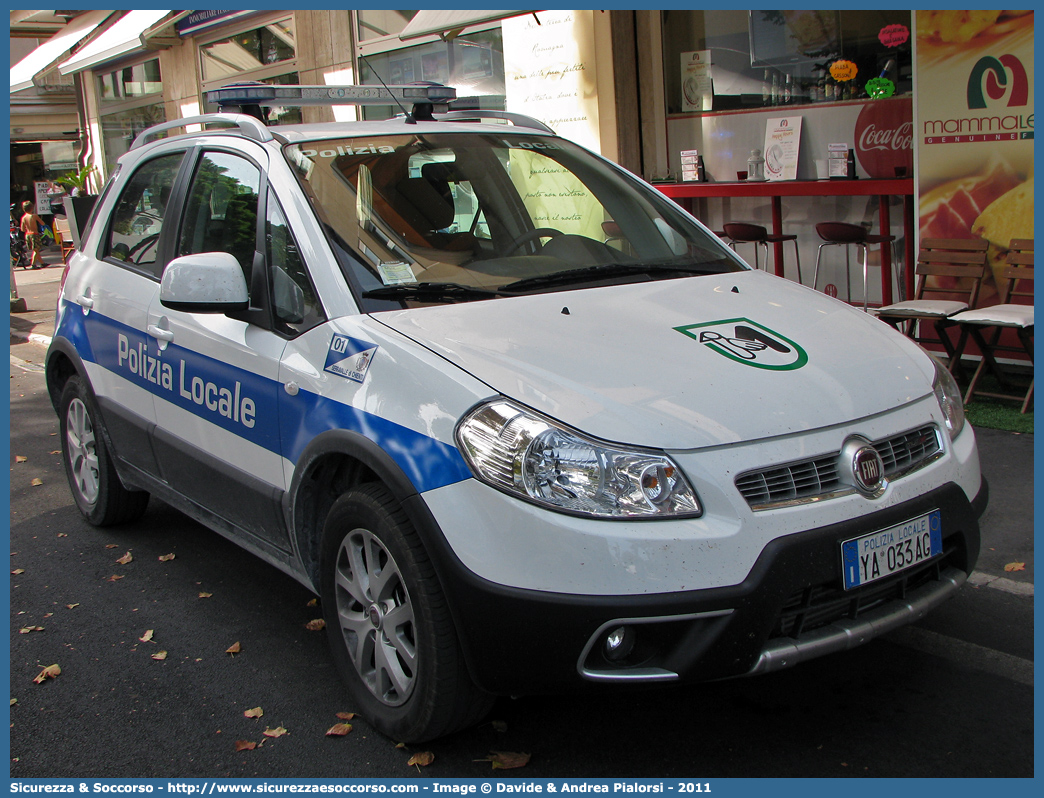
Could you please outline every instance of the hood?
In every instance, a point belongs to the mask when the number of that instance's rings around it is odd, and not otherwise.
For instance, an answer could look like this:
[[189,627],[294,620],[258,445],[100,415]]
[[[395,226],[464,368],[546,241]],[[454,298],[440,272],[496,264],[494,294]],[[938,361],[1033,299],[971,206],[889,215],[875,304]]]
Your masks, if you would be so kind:
[[819,293],[758,270],[377,313],[373,318],[434,351],[502,394],[590,435],[620,443],[676,450],[726,444],[836,425],[889,410],[931,393],[934,367],[916,345],[875,318]]

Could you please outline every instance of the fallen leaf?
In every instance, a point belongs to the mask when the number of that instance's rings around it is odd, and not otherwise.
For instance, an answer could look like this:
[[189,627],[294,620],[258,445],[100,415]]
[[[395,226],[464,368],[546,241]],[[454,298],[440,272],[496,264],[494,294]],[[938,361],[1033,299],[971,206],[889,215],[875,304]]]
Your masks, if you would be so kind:
[[235,742],[235,750],[239,752],[247,750],[253,750],[258,746],[255,742],[243,740],[239,740]]
[[33,679],[34,683],[41,684],[48,679],[53,679],[60,675],[61,670],[58,664],[53,664],[42,669],[38,676]]
[[13,706],[18,703],[18,699],[17,698],[13,698],[11,699],[10,700],[10,706]]
[[262,708],[260,706],[244,711],[244,716],[248,718],[257,718],[261,717],[264,713]]
[[199,598],[208,598],[212,596],[214,594],[207,592],[199,592],[198,597]]
[[409,759],[407,763],[408,766],[427,766],[432,764],[435,758],[433,752],[418,752]]
[[106,581],[114,582],[123,578],[124,578],[123,575],[111,575],[113,576],[108,577]]
[[41,486],[45,483],[39,478],[33,478],[30,484],[35,487]]
[[319,631],[325,628],[326,624],[325,620],[321,618],[311,620],[305,624],[305,628],[311,631]]
[[66,608],[71,610],[80,605],[78,604],[80,603],[71,603],[73,604],[68,604],[67,603]]
[[68,534],[66,533],[59,533],[58,532],[57,537],[61,538],[64,537],[68,537]]
[[115,562],[118,564],[124,565],[128,564],[133,561],[132,553],[129,551]]
[[138,639],[142,642],[150,642],[153,638],[154,630],[149,629]]
[[336,717],[344,721],[349,721],[355,718],[355,712],[336,712]]
[[159,661],[165,660],[167,657],[167,651],[163,650],[151,655],[152,659]]
[[490,761],[493,769],[512,769],[525,766],[529,762],[531,755],[526,753],[491,751],[489,756],[483,761]]
[[62,454],[61,450],[52,450],[54,451],[50,451],[49,454],[53,455],[57,455]]
[[19,575],[25,573],[24,569],[19,568],[11,571],[12,576],[13,575]]
[[314,598],[308,602],[306,606],[311,607],[316,607],[318,603],[318,599]]
[[27,626],[19,630],[20,634],[28,634],[34,631],[44,631],[44,628],[40,626]]
[[113,549],[118,548],[118,544],[106,544],[105,548],[108,549]]
[[339,723],[336,724],[326,731],[326,736],[346,736],[352,729],[352,725],[347,723]]
[[241,646],[238,641],[228,648],[225,653],[232,654],[237,654],[241,652]]
[[1004,570],[1008,572],[1025,571],[1025,562],[1013,562],[1004,566]]
[[175,559],[175,553],[170,553],[168,554],[159,556],[157,561],[163,562],[167,562]]
[[15,459],[16,464],[17,463],[23,463],[27,462],[28,458],[24,456],[17,455]]
[[397,743],[395,747],[397,749],[405,749],[406,745],[403,743]]
[[288,730],[281,726],[274,729],[268,728],[263,732],[263,736],[271,738],[277,738],[289,733]]
[[48,618],[53,616],[53,614],[52,612],[48,612],[43,615],[43,618]]

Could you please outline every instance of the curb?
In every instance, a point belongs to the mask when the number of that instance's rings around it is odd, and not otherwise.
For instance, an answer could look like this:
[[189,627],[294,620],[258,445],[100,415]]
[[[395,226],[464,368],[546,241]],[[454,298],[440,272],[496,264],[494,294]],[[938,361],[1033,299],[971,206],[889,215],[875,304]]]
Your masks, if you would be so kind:
[[27,333],[23,331],[12,328],[10,332],[12,338],[17,338],[25,342],[36,344],[46,348],[50,346],[52,339],[48,336],[32,333]]

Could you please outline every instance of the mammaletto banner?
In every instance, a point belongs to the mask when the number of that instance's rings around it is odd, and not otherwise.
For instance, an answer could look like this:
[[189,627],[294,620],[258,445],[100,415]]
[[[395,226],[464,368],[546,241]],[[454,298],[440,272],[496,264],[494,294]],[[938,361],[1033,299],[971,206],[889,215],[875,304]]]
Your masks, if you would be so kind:
[[[921,238],[984,238],[989,242],[991,263],[995,273],[1002,267],[1011,238],[1033,238],[1034,67],[1033,62],[1034,11],[951,11],[916,11],[916,118],[918,153],[919,223]],[[984,286],[980,304],[995,303],[996,286],[992,282]]]

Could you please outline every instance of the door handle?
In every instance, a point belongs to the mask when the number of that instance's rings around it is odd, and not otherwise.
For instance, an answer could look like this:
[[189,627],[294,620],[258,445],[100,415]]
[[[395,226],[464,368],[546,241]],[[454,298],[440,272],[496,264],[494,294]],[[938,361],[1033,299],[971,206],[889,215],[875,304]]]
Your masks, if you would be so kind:
[[155,325],[148,325],[147,330],[151,336],[161,341],[170,343],[174,338],[174,332],[159,327]]
[[161,352],[165,349],[168,343],[174,340],[174,332],[155,325],[151,324],[147,326],[148,334],[159,341],[158,348]]
[[86,310],[92,309],[94,305],[94,299],[88,295],[82,295],[76,299],[77,304]]

